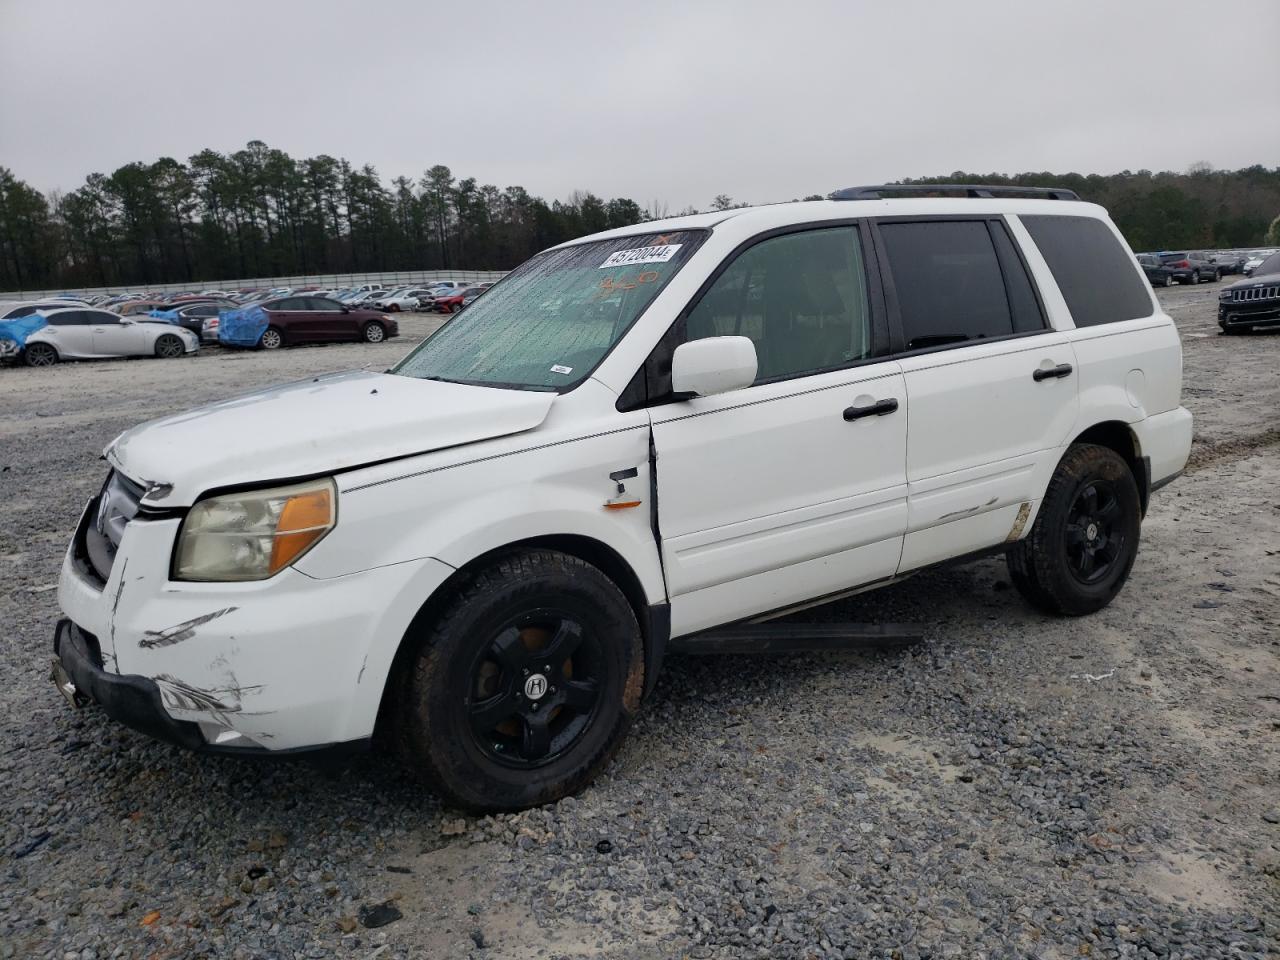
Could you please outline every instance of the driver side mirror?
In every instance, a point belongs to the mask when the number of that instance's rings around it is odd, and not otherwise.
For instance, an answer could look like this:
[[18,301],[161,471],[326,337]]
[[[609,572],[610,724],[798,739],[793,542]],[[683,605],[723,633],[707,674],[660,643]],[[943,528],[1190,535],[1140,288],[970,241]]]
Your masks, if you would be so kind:
[[680,344],[674,352],[672,363],[672,388],[675,393],[709,396],[744,388],[754,383],[759,368],[754,342],[744,336],[725,336],[700,339]]

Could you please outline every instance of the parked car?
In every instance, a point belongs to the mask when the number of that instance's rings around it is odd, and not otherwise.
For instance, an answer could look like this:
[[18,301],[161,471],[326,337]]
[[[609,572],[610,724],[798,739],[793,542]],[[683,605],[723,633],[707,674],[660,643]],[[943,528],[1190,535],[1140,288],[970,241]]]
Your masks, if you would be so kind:
[[154,310],[161,310],[170,309],[172,305],[168,301],[148,298],[126,301],[113,305],[110,309],[121,316],[135,316],[148,313]]
[[264,350],[307,343],[342,341],[362,341],[376,343],[398,335],[398,325],[395,320],[377,311],[346,307],[336,301],[318,297],[293,296],[266,302],[260,306],[266,314],[267,324],[258,343]]
[[18,319],[42,311],[85,305],[77,301],[47,299],[49,300],[20,301],[0,302],[0,320]]
[[221,311],[235,309],[239,306],[231,301],[221,300],[208,300],[193,303],[180,305],[173,308],[178,315],[177,324],[203,339],[203,331],[206,320],[217,317]]
[[380,308],[394,312],[409,310],[416,311],[420,309],[424,302],[430,302],[431,295],[430,291],[420,288],[410,288],[386,297],[379,298],[376,302]]
[[1154,286],[1167,287],[1173,284],[1174,268],[1164,265],[1161,261],[1159,256],[1151,254],[1137,254],[1136,259],[1141,266],[1149,282]]
[[432,302],[433,309],[439,312],[448,313],[458,312],[462,307],[462,303],[465,297],[467,288],[456,288],[447,291],[443,291],[437,294]]
[[1257,266],[1250,277],[1239,280],[1222,290],[1219,295],[1218,322],[1223,333],[1247,332],[1259,328],[1280,326],[1280,252],[1276,252]]
[[1209,255],[1201,251],[1191,251],[1189,252],[1163,252],[1159,254],[1161,263],[1172,269],[1174,279],[1181,283],[1197,284],[1203,281],[1220,279],[1221,270],[1209,259]]
[[1246,276],[1252,275],[1261,264],[1269,257],[1278,251],[1272,250],[1264,250],[1255,252],[1248,257],[1243,271]]
[[1243,274],[1244,267],[1248,259],[1246,255],[1230,252],[1219,252],[1210,255],[1210,260],[1220,272],[1220,276]]
[[464,308],[468,307],[489,288],[482,286],[469,287],[464,291],[461,306]]
[[62,360],[149,356],[171,359],[199,351],[199,338],[189,331],[172,324],[147,323],[96,308],[62,308],[40,312],[48,324],[27,337],[23,357],[28,366],[50,366]]
[[747,208],[628,227],[573,241],[535,257],[388,371],[315,376],[132,428],[105,448],[110,471],[79,523],[61,570],[54,681],[69,699],[97,701],[111,717],[188,748],[244,756],[367,746],[377,730],[453,805],[499,811],[547,803],[583,787],[609,762],[658,676],[664,650],[718,649],[719,628],[786,612],[960,557],[1006,553],[1012,582],[1035,607],[1063,616],[1101,610],[1120,592],[1135,562],[1148,498],[1182,471],[1191,446],[1192,416],[1180,406],[1182,346],[1119,232],[1099,207],[1063,198],[1009,201],[999,186],[969,200],[881,197],[902,187],[838,190],[829,200]]

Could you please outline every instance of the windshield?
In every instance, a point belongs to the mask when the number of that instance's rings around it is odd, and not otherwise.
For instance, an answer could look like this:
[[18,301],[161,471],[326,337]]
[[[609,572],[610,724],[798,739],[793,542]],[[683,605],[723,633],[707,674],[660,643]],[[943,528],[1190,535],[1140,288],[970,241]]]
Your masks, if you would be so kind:
[[635,235],[581,244],[540,253],[497,284],[396,366],[392,373],[419,378],[537,390],[565,390],[581,382],[609,352],[704,239],[703,230],[660,234]]
[[1254,274],[1258,276],[1265,276],[1274,273],[1280,274],[1280,253],[1274,253],[1265,260],[1255,269]]

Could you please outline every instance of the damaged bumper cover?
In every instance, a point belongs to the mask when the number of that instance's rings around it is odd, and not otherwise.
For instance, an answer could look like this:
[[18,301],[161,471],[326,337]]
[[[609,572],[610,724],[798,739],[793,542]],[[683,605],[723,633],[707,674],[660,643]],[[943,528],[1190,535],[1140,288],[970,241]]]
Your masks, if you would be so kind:
[[103,667],[96,638],[64,618],[55,627],[54,648],[55,655],[67,677],[74,686],[76,696],[99,706],[108,717],[150,737],[193,751],[242,756],[280,757],[304,754],[308,756],[342,756],[362,752],[370,747],[373,738],[284,750],[270,750],[259,745],[224,744],[207,739],[197,722],[173,719],[164,709],[160,686],[154,680],[138,675],[109,674]]
[[[194,583],[171,580],[169,565],[181,518],[166,516],[128,521],[105,578],[95,575],[78,536],[65,555],[57,596],[66,623],[58,626],[55,643],[61,664],[79,697],[97,700],[111,717],[162,740],[204,751],[258,756],[366,748],[374,732],[384,684],[398,645],[425,598],[453,571],[448,565],[425,558],[322,579],[290,568],[267,580],[241,583]],[[98,499],[89,503],[81,529],[96,519]]]
[[191,749],[203,749],[206,745],[197,724],[173,719],[164,710],[158,685],[153,681],[142,676],[112,674],[104,671],[96,637],[86,633],[64,618],[55,627],[54,652],[79,695],[100,706],[109,717],[154,738]]

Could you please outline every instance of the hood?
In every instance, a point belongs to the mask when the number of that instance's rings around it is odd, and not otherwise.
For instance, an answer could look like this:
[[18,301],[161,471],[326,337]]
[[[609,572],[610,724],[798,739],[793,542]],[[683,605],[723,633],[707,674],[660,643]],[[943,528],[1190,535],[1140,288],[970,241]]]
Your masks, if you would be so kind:
[[158,507],[189,506],[206,490],[319,475],[534,429],[545,419],[556,393],[478,387],[370,372],[354,371],[324,375],[265,389],[143,424],[122,434],[105,449],[105,457],[126,476],[146,487],[143,503]]
[[1224,293],[1226,290],[1239,289],[1246,289],[1258,286],[1268,286],[1280,284],[1280,273],[1272,273],[1264,274],[1254,274],[1236,281],[1224,288]]

